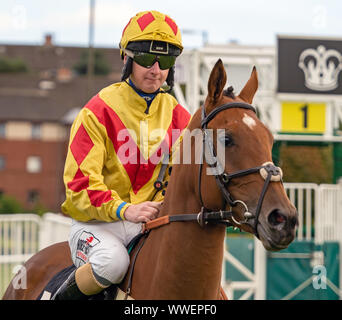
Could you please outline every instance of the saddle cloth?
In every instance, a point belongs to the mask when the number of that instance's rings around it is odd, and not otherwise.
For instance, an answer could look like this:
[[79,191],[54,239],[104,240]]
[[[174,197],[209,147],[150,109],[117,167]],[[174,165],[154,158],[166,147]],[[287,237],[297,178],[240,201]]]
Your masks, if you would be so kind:
[[[37,300],[50,300],[53,295],[75,269],[76,268],[73,264],[57,273],[49,282],[38,297]],[[125,293],[119,288],[118,288],[116,284],[112,284],[111,286],[105,289],[101,292],[95,295],[89,296],[89,300],[126,300]],[[132,297],[128,296],[127,299],[132,300]]]
[[[72,265],[67,267],[59,272],[55,275],[53,277],[42,291],[36,300],[49,300],[59,288],[66,280],[71,273],[76,269],[76,265]],[[130,296],[126,297],[126,293],[119,288],[117,284],[113,284],[101,292],[95,295],[89,296],[89,300],[123,300],[127,299],[132,301],[134,299]],[[139,234],[134,238],[133,238],[127,246],[128,253],[130,254],[141,238],[144,234]]]

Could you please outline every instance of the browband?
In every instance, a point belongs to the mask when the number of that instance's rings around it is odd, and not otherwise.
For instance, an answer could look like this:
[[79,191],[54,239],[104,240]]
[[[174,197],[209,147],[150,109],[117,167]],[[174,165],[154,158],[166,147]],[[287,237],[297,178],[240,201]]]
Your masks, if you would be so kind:
[[207,126],[210,121],[220,112],[227,109],[236,108],[241,108],[251,110],[255,113],[257,113],[256,112],[255,108],[251,105],[246,103],[240,102],[234,102],[230,103],[224,104],[218,107],[213,110],[207,115],[206,115],[204,106],[203,105],[202,112],[202,116],[201,127],[202,129]]

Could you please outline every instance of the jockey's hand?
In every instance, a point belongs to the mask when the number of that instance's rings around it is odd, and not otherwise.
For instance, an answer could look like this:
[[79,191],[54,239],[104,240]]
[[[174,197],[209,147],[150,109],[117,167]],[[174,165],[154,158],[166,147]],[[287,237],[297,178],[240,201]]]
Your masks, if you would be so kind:
[[125,219],[131,222],[137,223],[140,222],[148,222],[156,218],[162,205],[162,202],[157,202],[147,201],[139,204],[133,205],[131,205],[125,210],[124,215]]

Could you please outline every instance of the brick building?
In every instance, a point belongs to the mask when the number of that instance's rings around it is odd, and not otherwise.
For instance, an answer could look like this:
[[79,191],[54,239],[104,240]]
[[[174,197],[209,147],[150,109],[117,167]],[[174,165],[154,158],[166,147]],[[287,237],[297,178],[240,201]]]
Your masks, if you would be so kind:
[[0,72],[0,194],[5,194],[16,198],[25,208],[30,209],[38,204],[54,212],[60,212],[60,206],[64,198],[63,171],[67,148],[70,125],[80,108],[95,94],[102,88],[114,82],[119,81],[122,67],[118,49],[95,49],[100,51],[111,71],[108,75],[94,76],[89,88],[87,76],[77,75],[72,68],[78,63],[85,48],[75,47],[64,47],[52,45],[51,37],[47,36],[43,45],[12,45],[0,44],[0,59],[12,59],[19,58],[27,67],[27,71],[18,73],[8,72]]

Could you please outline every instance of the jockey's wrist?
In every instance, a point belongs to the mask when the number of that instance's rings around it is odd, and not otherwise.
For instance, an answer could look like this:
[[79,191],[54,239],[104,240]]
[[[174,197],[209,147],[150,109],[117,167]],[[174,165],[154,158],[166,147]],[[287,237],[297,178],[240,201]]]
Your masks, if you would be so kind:
[[133,204],[129,203],[122,201],[124,202],[121,202],[118,206],[116,210],[115,215],[118,220],[127,220],[124,214],[127,208],[131,205]]
[[127,219],[125,215],[126,211],[132,204],[131,203],[127,203],[127,207],[126,205],[125,208],[124,207],[121,214],[122,216],[122,220],[127,220]]

